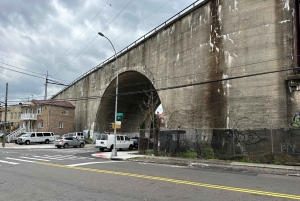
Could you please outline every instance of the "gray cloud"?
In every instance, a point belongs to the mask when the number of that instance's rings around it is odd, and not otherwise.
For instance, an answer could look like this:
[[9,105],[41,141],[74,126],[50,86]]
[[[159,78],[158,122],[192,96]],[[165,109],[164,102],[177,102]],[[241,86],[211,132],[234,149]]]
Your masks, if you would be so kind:
[[[97,36],[97,32],[102,31],[108,36],[113,43],[117,51],[119,51],[187,6],[195,1],[189,0],[145,0],[141,1],[137,0],[62,0],[51,0],[47,1],[35,0],[2,0],[0,4],[0,62],[11,65],[0,64],[0,66],[40,76],[45,77],[47,71],[52,78],[71,82],[84,73],[115,54],[106,39]],[[0,87],[0,100],[3,101],[3,96],[5,93],[5,82],[9,83],[9,100],[26,100],[31,97],[31,93],[36,99],[43,99],[45,79],[38,78],[18,73],[0,68],[0,77],[2,81]],[[49,85],[48,90],[48,97],[57,92],[63,87],[54,85]],[[26,70],[21,70],[11,66],[13,66]],[[129,6],[125,7],[129,2]]]

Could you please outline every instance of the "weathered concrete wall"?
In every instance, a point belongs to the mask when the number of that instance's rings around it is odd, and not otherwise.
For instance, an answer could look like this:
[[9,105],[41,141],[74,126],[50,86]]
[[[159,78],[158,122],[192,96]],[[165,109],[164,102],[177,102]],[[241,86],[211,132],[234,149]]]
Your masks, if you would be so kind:
[[[257,73],[284,69],[293,67],[293,1],[285,0],[246,1],[228,0],[211,1],[207,0],[170,24],[164,27],[118,57],[118,66],[121,80],[122,74],[124,78],[123,84],[131,85],[135,84],[135,76],[130,79],[125,78],[127,72],[135,71],[146,77],[151,84],[157,89],[183,85],[193,85],[185,87],[160,91],[158,93],[164,110],[166,123],[169,129],[173,129],[179,126],[183,129],[188,128],[258,128],[274,126],[285,127],[290,123],[293,115],[297,109],[298,104],[294,104],[286,89],[285,76],[293,72],[281,72],[256,76],[250,76]],[[76,114],[75,125],[82,129],[91,129],[97,113],[103,99],[99,98],[108,93],[113,94],[114,79],[116,74],[109,68],[100,68],[91,74],[80,80],[54,97],[60,99],[74,98],[79,100],[73,103],[76,107]],[[244,78],[194,85],[196,83],[214,81],[237,76],[249,76]],[[113,60],[104,66],[115,67],[115,61]],[[140,119],[140,115],[132,115],[132,119]],[[80,100],[88,97],[99,97],[96,99]],[[138,121],[135,120],[133,127],[138,128]],[[100,116],[107,115],[102,110]],[[109,110],[113,110],[112,103]],[[133,109],[132,114],[137,111]]]

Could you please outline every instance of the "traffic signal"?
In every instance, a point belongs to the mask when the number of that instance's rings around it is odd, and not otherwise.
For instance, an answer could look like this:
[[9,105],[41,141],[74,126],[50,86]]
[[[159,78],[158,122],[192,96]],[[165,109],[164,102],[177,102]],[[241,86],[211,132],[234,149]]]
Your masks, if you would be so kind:
[[114,129],[115,127],[114,128],[114,123],[110,123],[109,127],[110,129]]
[[116,129],[121,129],[121,124],[117,124],[116,127]]

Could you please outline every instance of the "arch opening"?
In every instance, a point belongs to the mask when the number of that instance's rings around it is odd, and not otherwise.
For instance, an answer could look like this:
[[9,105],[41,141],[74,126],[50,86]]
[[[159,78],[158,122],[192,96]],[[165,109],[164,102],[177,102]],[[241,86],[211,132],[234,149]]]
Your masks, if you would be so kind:
[[[117,132],[122,133],[135,133],[139,132],[140,125],[144,122],[146,127],[149,127],[151,119],[149,115],[153,116],[156,110],[161,104],[160,99],[151,81],[144,75],[138,72],[134,71],[127,71],[120,74],[119,75],[117,111],[119,113],[124,113],[121,122],[121,129],[118,129]],[[114,123],[115,108],[116,78],[111,81],[111,82],[105,91],[101,100],[100,103],[97,114],[95,127],[95,131],[102,132],[113,132],[113,129],[109,128],[110,123]]]

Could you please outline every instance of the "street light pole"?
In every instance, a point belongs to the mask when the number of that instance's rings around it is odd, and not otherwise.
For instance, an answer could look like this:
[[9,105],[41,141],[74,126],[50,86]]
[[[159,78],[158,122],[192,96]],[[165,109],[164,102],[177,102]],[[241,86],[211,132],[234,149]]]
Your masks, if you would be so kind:
[[112,158],[113,156],[117,156],[116,141],[116,131],[117,115],[117,111],[118,95],[118,77],[117,60],[117,54],[115,49],[112,43],[103,33],[99,32],[98,33],[99,35],[105,38],[109,41],[113,48],[115,53],[115,57],[116,65],[115,63],[116,79],[116,93],[115,104],[115,108],[114,125],[114,143],[113,150],[111,154]]
[[5,117],[4,122],[4,131],[2,139],[2,147],[5,148],[6,134],[7,131],[6,131],[7,115],[7,103],[8,87],[8,83],[6,83],[6,90],[5,105],[5,114],[4,119]]

